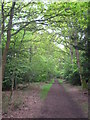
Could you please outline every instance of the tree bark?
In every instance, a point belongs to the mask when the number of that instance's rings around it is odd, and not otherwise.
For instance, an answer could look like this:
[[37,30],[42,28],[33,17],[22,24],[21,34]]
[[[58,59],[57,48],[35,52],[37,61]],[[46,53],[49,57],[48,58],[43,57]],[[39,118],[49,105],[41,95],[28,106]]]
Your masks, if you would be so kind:
[[14,3],[13,1],[12,6],[10,14],[10,17],[8,25],[7,36],[7,40],[5,48],[3,52],[2,61],[2,81],[4,77],[5,68],[7,55],[10,44],[11,36],[11,32],[12,24],[12,20],[14,15],[14,11],[15,1]]
[[[81,68],[79,56],[79,52],[78,48],[75,49],[77,62],[79,73],[80,77],[80,81],[83,89],[87,89],[87,85],[85,80],[83,80],[81,73]],[[77,39],[75,39],[75,46],[77,46],[78,42],[77,44]]]
[[[79,51],[77,47],[75,49],[75,50],[77,62],[78,69],[79,71],[81,84],[82,84],[82,80],[81,69],[79,57]],[[78,42],[77,44],[77,38],[75,38],[75,46],[77,46]],[[76,34],[75,35],[76,37]]]
[[[2,60],[2,48],[1,45],[2,47],[1,42],[1,30],[0,33],[0,66],[1,68]],[[1,28],[1,19],[0,21],[0,30]],[[0,13],[1,15],[1,10]]]
[[71,45],[70,44],[70,48],[71,60],[72,66],[73,64],[73,50]]
[[4,1],[2,4],[2,28],[1,33],[3,36],[4,28]]
[[29,60],[30,58],[30,64],[32,61],[32,47],[31,45],[29,49],[30,56]]

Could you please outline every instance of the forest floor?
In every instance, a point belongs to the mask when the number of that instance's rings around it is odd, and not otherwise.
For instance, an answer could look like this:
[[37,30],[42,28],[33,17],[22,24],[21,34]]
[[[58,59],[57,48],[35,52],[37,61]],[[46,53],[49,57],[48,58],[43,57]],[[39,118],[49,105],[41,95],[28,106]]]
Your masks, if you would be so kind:
[[12,105],[8,105],[10,92],[8,91],[4,91],[3,94],[3,104],[2,102],[3,110],[3,118],[87,118],[88,116],[88,96],[87,94],[83,94],[81,87],[75,86],[73,86],[69,84],[64,82],[61,85],[56,79],[55,81],[50,89],[46,98],[45,99],[41,99],[40,95],[42,90],[42,86],[48,84],[46,83],[33,83],[28,86],[29,87],[22,90],[20,90],[14,91],[14,93]]

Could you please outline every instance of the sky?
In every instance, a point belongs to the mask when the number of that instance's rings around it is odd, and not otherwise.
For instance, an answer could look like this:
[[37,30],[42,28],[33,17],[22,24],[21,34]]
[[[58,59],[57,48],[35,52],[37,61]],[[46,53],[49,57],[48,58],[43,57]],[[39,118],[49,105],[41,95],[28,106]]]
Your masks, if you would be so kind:
[[55,45],[61,49],[64,49],[64,45],[60,44],[59,44],[56,42],[54,42]]
[[57,44],[58,47],[62,49],[64,48],[64,45],[60,44]]

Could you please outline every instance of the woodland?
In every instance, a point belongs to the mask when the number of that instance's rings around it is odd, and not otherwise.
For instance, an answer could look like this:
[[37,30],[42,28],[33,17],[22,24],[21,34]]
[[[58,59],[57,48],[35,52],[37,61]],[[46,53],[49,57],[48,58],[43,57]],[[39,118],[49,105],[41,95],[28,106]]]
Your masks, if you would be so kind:
[[[88,114],[88,97],[86,91],[88,90],[90,75],[90,61],[89,63],[90,58],[89,53],[90,49],[89,45],[90,41],[89,36],[90,26],[89,22],[90,16],[89,14],[90,10],[90,6],[89,2],[77,2],[43,1],[45,0],[39,1],[33,1],[35,0],[27,1],[20,1],[16,0],[12,2],[13,1],[7,1],[3,0],[0,4],[0,12],[1,16],[0,23],[1,30],[0,39],[0,73],[2,72],[2,77],[0,75],[0,79],[2,78],[2,113],[3,117],[17,117],[32,118],[36,117],[47,118],[49,117],[52,118],[56,116],[56,118],[65,118],[63,117],[72,118],[83,117],[84,115],[78,107],[80,104],[85,113],[87,117]],[[71,98],[77,101],[78,104],[71,100]],[[72,98],[67,93],[68,90]],[[41,96],[43,99],[45,100],[41,100]]]
[[88,21],[89,17],[88,13],[89,11],[89,7],[88,9],[89,3],[87,2],[43,2],[34,1],[24,2],[17,1],[15,2],[7,2],[3,1],[0,8],[2,17],[1,22],[1,29],[2,27],[1,33],[2,45],[0,45],[0,49],[2,49],[2,89],[5,90],[11,90],[16,89],[18,84],[21,84],[37,82],[43,82],[50,81],[50,79],[54,78],[58,78],[63,79],[74,85],[81,85],[83,89],[84,87],[86,90],[88,86],[89,76],[90,76],[89,71],[90,63],[88,62],[89,60],[89,50],[90,48],[88,47],[89,43],[88,34],[89,26]]

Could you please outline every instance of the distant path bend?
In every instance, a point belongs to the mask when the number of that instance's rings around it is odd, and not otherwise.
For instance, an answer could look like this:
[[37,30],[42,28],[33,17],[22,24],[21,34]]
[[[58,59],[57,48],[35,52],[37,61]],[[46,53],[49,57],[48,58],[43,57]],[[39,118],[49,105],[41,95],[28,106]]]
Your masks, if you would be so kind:
[[45,101],[44,104],[41,109],[40,118],[85,118],[84,114],[81,109],[80,106],[76,105],[78,104],[74,102],[66,91],[65,91],[63,86],[59,84],[57,80],[55,80],[55,81],[51,88]]

